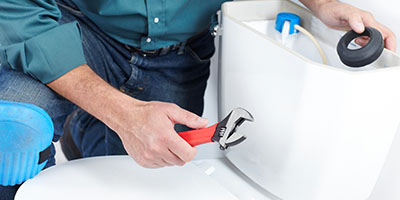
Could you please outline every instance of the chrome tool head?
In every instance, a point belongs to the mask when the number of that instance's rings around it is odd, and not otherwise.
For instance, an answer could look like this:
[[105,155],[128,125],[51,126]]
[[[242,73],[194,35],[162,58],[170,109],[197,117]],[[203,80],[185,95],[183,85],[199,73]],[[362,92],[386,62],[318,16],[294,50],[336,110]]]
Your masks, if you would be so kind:
[[218,125],[216,129],[216,131],[212,139],[212,140],[216,142],[218,141],[220,145],[220,149],[223,150],[227,149],[229,146],[233,146],[238,144],[245,140],[246,136],[240,133],[236,132],[237,128],[245,121],[254,121],[254,119],[252,115],[246,110],[242,108],[235,108],[230,112],[228,116],[223,119]]

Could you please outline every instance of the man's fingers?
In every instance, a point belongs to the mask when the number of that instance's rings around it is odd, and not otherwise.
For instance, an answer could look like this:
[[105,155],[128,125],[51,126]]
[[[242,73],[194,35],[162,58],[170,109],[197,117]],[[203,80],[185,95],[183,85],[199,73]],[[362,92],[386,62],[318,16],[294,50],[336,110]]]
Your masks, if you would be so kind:
[[197,152],[197,149],[192,147],[183,139],[176,133],[172,137],[168,146],[169,150],[174,154],[181,160],[184,162],[188,162],[192,160],[195,156]]
[[171,166],[176,165],[172,163],[167,161],[167,160],[163,158],[162,161],[163,165],[166,166]]
[[[183,164],[192,160],[196,154],[197,150],[189,145],[189,144],[174,131],[172,131],[170,135],[169,141],[167,145],[170,151],[176,156],[175,160],[172,162],[180,162],[176,158],[177,158],[183,162],[183,163],[176,164],[180,165],[184,165]],[[203,128],[208,125],[208,120],[200,117],[195,114],[183,109],[176,105],[172,105],[168,111],[168,116],[172,122],[185,125],[191,128]],[[170,156],[169,159],[174,159]]]
[[395,52],[396,50],[396,38],[394,34],[394,33],[384,26],[379,24],[374,24],[376,23],[369,25],[367,25],[373,27],[380,31],[380,32],[382,35],[383,39],[385,42],[385,48],[389,49],[390,50]]
[[153,169],[157,168],[161,168],[165,166],[166,165],[161,165],[157,163],[137,163],[140,165],[145,168],[151,168]]
[[390,50],[394,52],[396,52],[396,37],[394,33],[386,27],[382,25],[381,24],[380,30],[382,33],[385,43],[385,47]]
[[167,151],[168,151],[167,155],[164,156],[164,161],[173,165],[179,165],[181,166],[185,164],[186,163],[182,160],[172,152],[168,149]]
[[365,46],[369,41],[369,37],[365,36],[361,37],[355,39],[355,43],[361,46]]
[[375,28],[380,31],[382,35],[385,42],[385,47],[390,50],[395,52],[396,50],[396,38],[394,33],[389,29],[385,26],[377,22],[373,16],[373,15],[367,12],[364,12],[362,18],[365,25],[366,26],[374,27]]
[[142,166],[149,168],[160,168],[166,166],[172,166],[176,164],[168,162],[166,159],[159,157],[161,158],[158,158],[154,160],[146,160]]
[[349,24],[352,29],[353,30],[358,33],[363,33],[365,29],[365,27],[362,18],[358,13],[353,13],[355,14],[351,14],[347,15],[349,16],[347,20]]
[[385,47],[390,50],[394,52],[396,52],[396,38],[393,36],[389,37],[388,36],[385,40]]
[[189,145],[185,140],[178,135],[174,129],[174,124],[177,123],[183,124],[193,128],[200,128],[204,127],[208,124],[207,120],[200,117],[179,107],[175,104],[158,102],[147,102],[140,109],[134,110],[135,116],[138,115],[138,118],[133,118],[137,127],[126,130],[120,136],[126,150],[139,165],[149,168],[156,168],[175,165],[183,165],[193,159],[196,154],[197,150]]
[[172,106],[172,107],[169,111],[168,115],[171,120],[175,123],[182,124],[194,129],[199,128],[203,128],[207,126],[208,122],[208,120],[204,118],[200,117],[195,114],[188,111],[177,106]]
[[145,167],[152,168],[157,168],[166,166],[181,165],[181,166],[185,164],[185,162],[178,157],[172,152],[171,152],[165,144],[155,144],[152,146],[166,146],[162,148],[157,148],[155,149],[159,149],[157,151],[153,150],[156,148],[151,149],[148,149],[142,154],[143,158],[138,163]]
[[160,155],[159,154],[161,161],[162,159],[163,164],[165,164],[167,166],[179,165],[181,166],[185,164],[185,161],[184,161],[174,154],[171,150],[167,148],[163,151],[164,153]]

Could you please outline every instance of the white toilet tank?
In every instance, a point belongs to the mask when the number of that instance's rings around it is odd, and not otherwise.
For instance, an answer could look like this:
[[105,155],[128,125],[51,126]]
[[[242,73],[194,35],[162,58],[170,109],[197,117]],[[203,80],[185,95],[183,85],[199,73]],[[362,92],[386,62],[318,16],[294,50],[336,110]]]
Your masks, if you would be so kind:
[[[370,65],[359,69],[343,66],[336,52],[336,45],[343,33],[328,28],[324,25],[307,10],[289,1],[281,0],[258,1],[228,2],[222,6],[222,29],[219,101],[220,115],[225,116],[232,108],[243,107],[250,111],[255,118],[255,123],[244,123],[238,131],[248,135],[247,140],[227,151],[226,156],[238,169],[263,188],[282,199],[289,200],[364,200],[368,198],[377,180],[399,125],[400,119],[400,57],[386,49],[379,59]],[[299,33],[297,40],[290,49],[276,41],[273,22],[278,12],[291,12],[301,16],[302,26],[316,36],[327,56],[328,65],[322,65],[318,53],[312,42]]]

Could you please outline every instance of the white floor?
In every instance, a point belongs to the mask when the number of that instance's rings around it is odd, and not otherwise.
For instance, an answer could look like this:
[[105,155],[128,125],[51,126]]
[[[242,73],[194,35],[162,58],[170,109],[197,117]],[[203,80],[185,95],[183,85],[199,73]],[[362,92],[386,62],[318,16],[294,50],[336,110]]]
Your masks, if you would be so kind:
[[67,160],[61,149],[60,143],[58,141],[56,144],[55,142],[56,152],[56,164],[61,164],[67,162]]

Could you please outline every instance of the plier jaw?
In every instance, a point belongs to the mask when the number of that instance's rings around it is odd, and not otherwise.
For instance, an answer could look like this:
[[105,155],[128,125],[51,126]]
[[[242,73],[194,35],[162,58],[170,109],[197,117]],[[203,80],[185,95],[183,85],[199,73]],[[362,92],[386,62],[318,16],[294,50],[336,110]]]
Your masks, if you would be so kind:
[[223,150],[227,149],[228,147],[236,145],[242,142],[246,139],[246,136],[242,134],[237,132],[237,130],[243,122],[248,121],[254,121],[253,116],[246,110],[242,108],[235,108],[221,121],[207,128],[188,131],[178,133],[181,137],[187,141],[191,146],[195,146],[206,143],[211,142],[218,142],[220,145],[220,149]]

